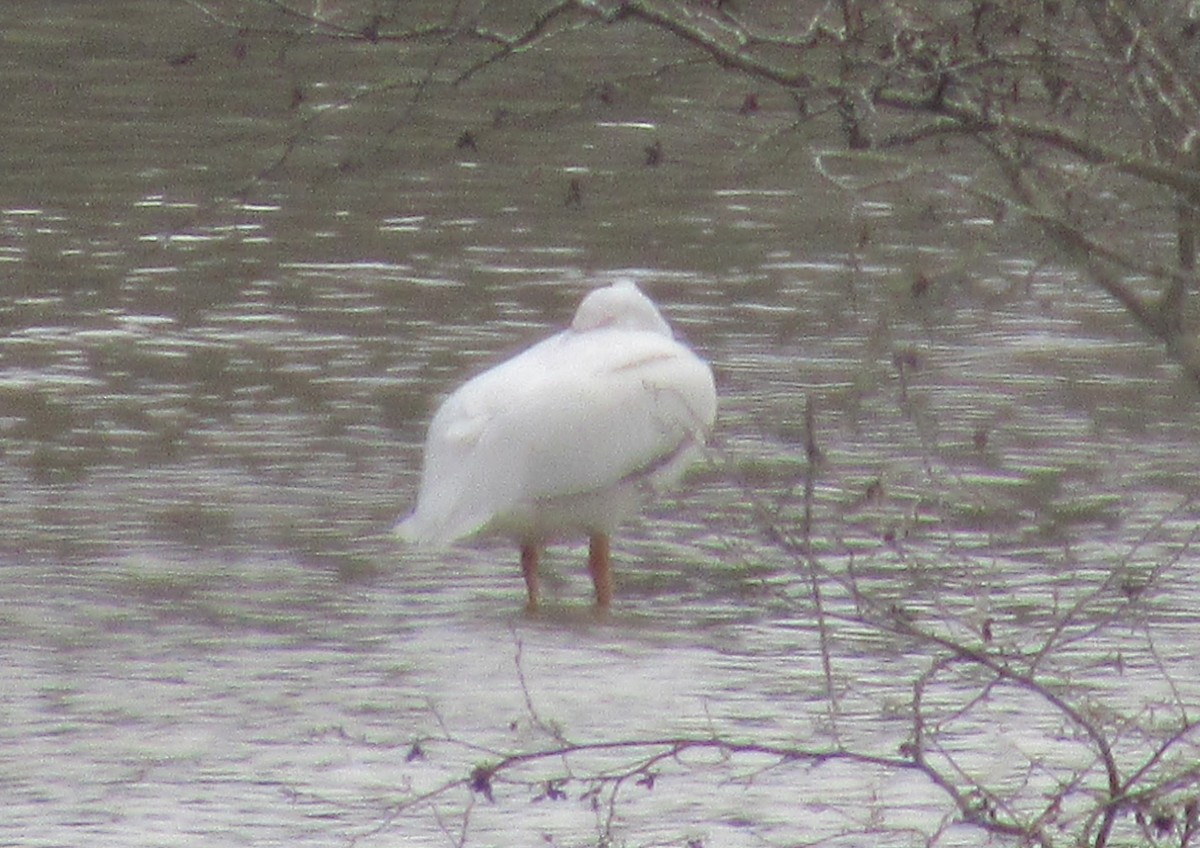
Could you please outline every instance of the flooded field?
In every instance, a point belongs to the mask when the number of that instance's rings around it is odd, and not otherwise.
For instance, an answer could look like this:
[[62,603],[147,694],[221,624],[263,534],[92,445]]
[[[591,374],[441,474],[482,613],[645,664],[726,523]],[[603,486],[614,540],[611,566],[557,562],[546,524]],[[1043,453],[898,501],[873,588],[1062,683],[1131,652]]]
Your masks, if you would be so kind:
[[[812,167],[821,134],[749,154],[736,85],[703,99],[678,88],[566,105],[536,126],[490,117],[528,81],[498,74],[400,120],[374,104],[314,123],[280,172],[258,180],[295,129],[289,75],[327,75],[305,95],[334,101],[360,83],[372,57],[360,51],[325,69],[319,52],[234,34],[187,6],[129,1],[59,15],[0,11],[7,46],[0,76],[20,105],[0,134],[7,184],[0,197],[0,577],[1,845],[978,845],[1016,842],[967,818],[932,770],[973,798],[979,818],[1033,818],[1061,792],[1061,833],[1085,833],[1092,788],[1108,781],[1108,758],[1128,777],[1163,748],[1150,773],[1196,761],[1197,646],[1200,425],[1195,390],[1113,302],[947,187],[958,175],[929,170],[863,193],[847,191]],[[583,543],[553,547],[544,562],[546,610],[529,616],[512,545],[487,540],[439,554],[404,549],[389,532],[415,499],[424,431],[436,403],[465,378],[565,325],[585,292],[620,277],[634,277],[716,374],[721,407],[708,462],[613,540],[618,599],[607,617],[592,613]],[[789,123],[783,106],[766,102],[756,137]],[[806,459],[805,405],[810,405],[820,463]],[[660,139],[666,161],[648,168],[645,147]],[[611,74],[598,55],[581,52],[580,66]],[[476,126],[490,127],[473,148],[455,142]]]

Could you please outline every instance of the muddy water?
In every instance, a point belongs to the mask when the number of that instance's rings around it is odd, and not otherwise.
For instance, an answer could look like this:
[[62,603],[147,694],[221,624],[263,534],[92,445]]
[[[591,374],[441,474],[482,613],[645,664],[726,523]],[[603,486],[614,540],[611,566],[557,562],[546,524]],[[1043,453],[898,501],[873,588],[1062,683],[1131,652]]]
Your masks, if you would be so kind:
[[[1053,644],[1038,667],[1093,705],[1131,715],[1196,703],[1195,471],[1200,443],[1194,391],[1111,303],[1043,255],[1027,233],[963,202],[938,169],[851,193],[813,167],[813,152],[837,141],[816,122],[781,140],[771,133],[795,118],[766,92],[761,115],[740,116],[738,84],[681,73],[676,86],[631,85],[598,97],[587,86],[613,70],[600,45],[575,43],[579,65],[531,103],[519,94],[552,71],[531,58],[398,115],[376,99],[311,124],[271,176],[303,110],[379,81],[378,55],[232,32],[188,7],[124,2],[54,14],[4,10],[2,85],[19,96],[0,134],[6,180],[0,200],[0,519],[1,843],[26,845],[465,844],[654,844],[759,845],[868,833],[872,844],[982,844],[929,782],[902,770],[835,761],[815,768],[700,750],[658,763],[653,787],[634,775],[589,796],[587,777],[636,770],[642,749],[538,761],[493,786],[494,803],[460,785],[405,806],[505,753],[576,743],[689,736],[893,756],[911,736],[913,684],[943,653],[864,622],[863,596],[971,645],[985,633],[1012,651]],[[513,551],[489,541],[437,556],[402,550],[386,532],[414,496],[424,427],[435,402],[468,374],[564,325],[583,292],[618,276],[636,277],[717,373],[722,405],[711,458],[678,493],[650,507],[615,543],[619,601],[607,621],[594,618],[579,546],[556,548],[546,560],[547,612],[528,618]],[[931,673],[925,697],[938,716],[938,758],[996,782],[1020,810],[1095,755],[1040,698],[1002,685],[979,703],[971,674]],[[804,509],[804,403],[811,402],[823,460],[815,477],[811,563],[778,540],[798,537]],[[1132,734],[1117,747],[1135,762],[1152,742]],[[402,69],[417,75],[432,59],[417,52]],[[645,148],[659,140],[664,160],[648,167]],[[564,800],[546,790],[570,772]]]

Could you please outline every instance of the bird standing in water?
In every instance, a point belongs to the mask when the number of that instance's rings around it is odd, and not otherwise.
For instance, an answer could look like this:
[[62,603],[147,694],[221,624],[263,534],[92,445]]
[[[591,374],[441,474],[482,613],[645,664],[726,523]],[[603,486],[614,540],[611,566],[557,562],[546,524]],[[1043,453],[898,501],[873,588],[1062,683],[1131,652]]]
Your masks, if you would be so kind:
[[651,495],[677,482],[689,465],[699,457],[716,415],[716,392],[711,368],[676,338],[653,302],[627,280],[588,293],[568,328],[469,380],[444,401],[431,421],[425,443],[424,465],[416,509],[395,528],[401,538],[418,544],[441,545],[483,533],[507,535],[518,543],[530,610],[538,606],[538,557],[547,542],[582,533],[590,537],[589,565],[597,607],[608,608],[613,596],[609,541],[618,524]]

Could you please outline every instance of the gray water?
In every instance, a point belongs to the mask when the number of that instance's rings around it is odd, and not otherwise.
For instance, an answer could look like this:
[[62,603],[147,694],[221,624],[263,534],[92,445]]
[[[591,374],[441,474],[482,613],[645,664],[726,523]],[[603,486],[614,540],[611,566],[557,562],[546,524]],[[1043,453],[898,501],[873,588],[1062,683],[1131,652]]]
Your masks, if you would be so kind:
[[[953,191],[962,175],[876,162],[861,192],[834,181],[837,138],[817,122],[777,136],[795,117],[765,91],[761,115],[737,115],[743,84],[689,69],[667,85],[627,85],[614,100],[587,93],[593,79],[618,74],[603,45],[580,40],[568,71],[531,57],[409,109],[406,89],[316,121],[269,177],[305,110],[379,81],[380,54],[232,32],[185,5],[127,2],[0,10],[0,87],[14,93],[0,136],[0,490],[0,672],[2,845],[586,845],[627,845],[988,844],[987,834],[958,820],[945,795],[914,773],[837,761],[816,767],[701,749],[658,763],[653,787],[631,778],[592,797],[587,777],[630,769],[646,752],[617,749],[535,761],[494,786],[494,802],[462,785],[412,803],[505,753],[585,743],[690,737],[894,755],[911,736],[913,684],[942,653],[870,624],[854,589],[964,643],[979,644],[984,628],[1013,651],[1053,643],[1040,668],[1090,709],[1137,717],[1184,714],[1199,698],[1194,537],[1200,432],[1195,391],[1117,307],[1048,255],[1018,222],[997,222]],[[716,372],[722,405],[709,461],[614,540],[618,600],[608,618],[593,615],[582,545],[556,546],[545,559],[547,610],[526,616],[515,550],[488,540],[439,555],[404,550],[387,532],[414,501],[424,428],[439,399],[469,375],[565,325],[583,293],[620,275],[636,278]],[[938,756],[995,781],[1025,810],[1095,755],[1044,701],[1016,687],[996,686],[985,699],[967,674],[931,679],[928,700],[942,705]],[[804,508],[804,403],[811,403],[822,461],[815,474],[811,563],[771,531],[798,538]],[[1140,763],[1154,734],[1115,733],[1120,755]],[[394,73],[419,75],[431,57],[415,50]],[[532,801],[569,773],[564,798]],[[658,139],[666,158],[647,167],[643,147]],[[464,128],[478,132],[476,150],[454,146]],[[571,178],[581,180],[582,203],[565,202]]]

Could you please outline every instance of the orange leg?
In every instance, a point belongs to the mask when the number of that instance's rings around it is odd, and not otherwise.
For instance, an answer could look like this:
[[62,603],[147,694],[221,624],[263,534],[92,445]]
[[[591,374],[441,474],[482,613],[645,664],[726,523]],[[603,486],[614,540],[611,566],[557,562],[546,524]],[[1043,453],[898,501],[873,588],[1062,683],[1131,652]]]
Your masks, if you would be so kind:
[[539,552],[537,546],[533,544],[522,544],[521,549],[521,566],[528,594],[527,609],[532,612],[538,608],[538,596],[539,592],[538,577],[538,566]]
[[599,609],[607,609],[611,604],[613,593],[609,541],[608,536],[599,532],[590,536],[590,543],[588,567],[594,584],[596,604]]

